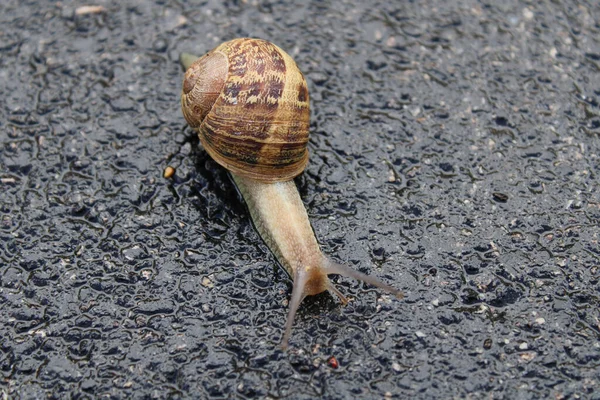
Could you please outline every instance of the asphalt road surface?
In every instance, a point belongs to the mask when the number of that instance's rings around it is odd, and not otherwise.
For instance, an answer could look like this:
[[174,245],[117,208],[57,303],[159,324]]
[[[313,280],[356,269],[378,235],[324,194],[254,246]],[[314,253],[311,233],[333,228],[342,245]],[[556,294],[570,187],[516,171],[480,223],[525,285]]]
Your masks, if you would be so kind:
[[[433,398],[555,399],[600,398],[600,3],[593,1],[256,1],[59,2],[3,0],[0,13],[0,397],[13,399],[112,398],[428,399]],[[287,352],[279,349],[292,282],[254,230],[246,208],[225,171],[207,156],[181,114],[179,100],[183,73],[177,59],[182,51],[203,54],[223,41],[244,35],[271,40],[293,56],[308,80],[312,111],[309,167],[296,181],[323,251],[335,260],[381,278],[406,293],[402,301],[347,278],[334,278],[340,290],[353,299],[345,308],[329,293],[307,299],[300,308]],[[162,178],[167,165],[176,169],[172,179]]]

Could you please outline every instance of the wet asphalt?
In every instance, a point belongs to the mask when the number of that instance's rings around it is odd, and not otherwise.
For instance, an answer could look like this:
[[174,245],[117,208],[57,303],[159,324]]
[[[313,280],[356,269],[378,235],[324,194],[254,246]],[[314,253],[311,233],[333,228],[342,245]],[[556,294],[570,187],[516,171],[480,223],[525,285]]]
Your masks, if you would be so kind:
[[[265,398],[312,399],[389,398],[600,399],[600,4],[592,1],[371,1],[212,1],[98,2],[87,8],[74,1],[51,2],[6,0],[0,6],[0,395],[9,399],[72,398]],[[402,301],[347,278],[336,279],[339,289],[354,300],[344,307],[328,293],[306,300],[300,309],[287,353],[278,349],[292,283],[252,227],[246,208],[225,171],[208,157],[183,119],[179,106],[182,74],[177,58],[182,51],[202,54],[222,42],[242,35],[271,40],[293,56],[308,80],[312,111],[309,167],[296,181],[323,251],[333,259],[392,283],[406,294]],[[172,179],[162,178],[167,165],[176,169]]]

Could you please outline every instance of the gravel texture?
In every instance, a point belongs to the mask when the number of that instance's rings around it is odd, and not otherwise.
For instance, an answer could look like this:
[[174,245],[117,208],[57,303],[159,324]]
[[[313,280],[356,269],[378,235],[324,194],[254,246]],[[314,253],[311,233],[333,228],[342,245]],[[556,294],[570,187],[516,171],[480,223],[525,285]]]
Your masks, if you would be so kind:
[[[276,1],[134,1],[90,3],[2,0],[0,16],[0,397],[14,399],[55,398],[352,398],[457,398],[554,399],[600,398],[600,4],[595,1]],[[177,61],[182,50],[202,54],[221,42],[241,35],[270,39],[291,54],[306,75],[312,98],[311,163],[297,183],[324,252],[336,260],[375,275],[404,290],[403,301],[348,279],[337,279],[339,290],[355,299],[345,307],[327,293],[307,300],[301,307],[287,353],[278,349],[292,284],[252,227],[246,208],[224,170],[207,157],[179,110],[182,71]],[[176,169],[171,180],[161,176],[168,165]]]

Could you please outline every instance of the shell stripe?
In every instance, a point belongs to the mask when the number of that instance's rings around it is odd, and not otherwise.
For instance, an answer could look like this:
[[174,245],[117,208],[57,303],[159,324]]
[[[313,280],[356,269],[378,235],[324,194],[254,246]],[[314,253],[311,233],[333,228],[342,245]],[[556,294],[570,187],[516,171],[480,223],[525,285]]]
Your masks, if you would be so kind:
[[[310,116],[308,90],[303,76],[290,56],[273,44],[259,39],[237,39],[218,46],[207,57],[223,57],[228,60],[227,75],[219,95],[198,128],[201,141],[208,153],[219,163],[234,173],[266,182],[289,180],[303,171],[308,160],[307,148]],[[187,105],[192,111],[184,111],[187,121],[193,120],[193,106]],[[182,106],[187,103],[182,97]],[[189,83],[185,87],[189,92]]]

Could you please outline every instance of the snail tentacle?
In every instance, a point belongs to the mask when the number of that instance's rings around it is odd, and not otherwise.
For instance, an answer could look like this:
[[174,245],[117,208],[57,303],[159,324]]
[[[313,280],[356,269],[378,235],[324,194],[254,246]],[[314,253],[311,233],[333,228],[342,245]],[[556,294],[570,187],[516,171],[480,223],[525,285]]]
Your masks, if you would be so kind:
[[400,299],[404,297],[403,293],[399,290],[385,283],[379,279],[373,276],[365,274],[342,264],[338,264],[326,258],[323,267],[326,274],[329,275],[336,274],[355,279],[355,280],[362,281],[371,285],[382,289],[393,294],[396,298]]

